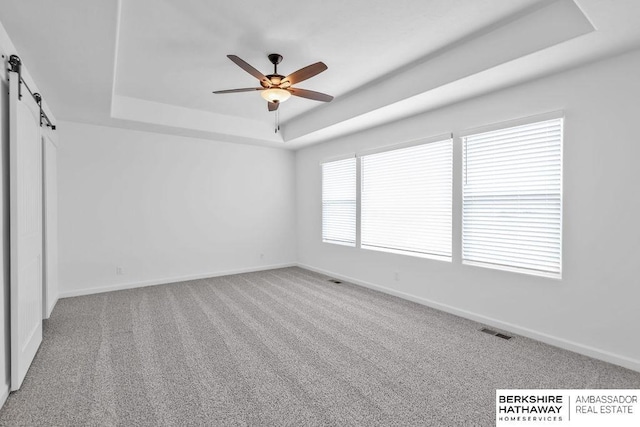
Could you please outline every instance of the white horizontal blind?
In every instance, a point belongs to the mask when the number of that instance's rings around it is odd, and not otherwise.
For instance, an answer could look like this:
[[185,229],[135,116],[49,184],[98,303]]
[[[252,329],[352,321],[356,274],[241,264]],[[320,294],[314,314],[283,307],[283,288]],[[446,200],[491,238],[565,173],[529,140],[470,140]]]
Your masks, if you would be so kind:
[[543,274],[559,277],[561,272],[562,145],[563,119],[554,119],[546,121],[468,136],[463,141],[463,261],[485,264],[490,267],[513,269],[534,274]]
[[421,256],[432,256],[450,260],[452,248],[452,140],[442,141],[364,156],[361,159],[362,180],[361,185],[361,246],[365,248]]
[[322,237],[324,242],[334,243],[355,246],[356,236],[356,157],[322,164]]

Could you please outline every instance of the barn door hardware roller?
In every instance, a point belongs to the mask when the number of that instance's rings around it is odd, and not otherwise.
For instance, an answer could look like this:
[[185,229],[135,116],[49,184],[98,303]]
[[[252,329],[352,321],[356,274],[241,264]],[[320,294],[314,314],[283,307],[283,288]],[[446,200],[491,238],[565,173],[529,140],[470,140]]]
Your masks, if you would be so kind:
[[22,62],[20,58],[16,55],[11,55],[9,59],[9,71],[14,72],[18,74],[19,81],[18,90],[18,97],[20,101],[22,98],[22,85],[24,85],[36,103],[38,104],[40,112],[40,127],[44,124],[49,127],[53,130],[56,130],[56,125],[53,124],[44,111],[42,107],[42,96],[38,93],[33,93],[24,80],[21,73],[22,69]]

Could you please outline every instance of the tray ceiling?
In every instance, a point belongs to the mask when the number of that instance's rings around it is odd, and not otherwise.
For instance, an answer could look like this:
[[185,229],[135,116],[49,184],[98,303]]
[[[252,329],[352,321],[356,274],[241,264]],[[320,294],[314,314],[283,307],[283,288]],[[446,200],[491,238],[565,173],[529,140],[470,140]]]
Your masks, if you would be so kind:
[[[640,46],[639,3],[631,0],[611,3],[594,0],[490,0],[401,0],[392,4],[380,1],[330,1],[302,3],[285,0],[270,8],[263,2],[205,2],[201,0],[122,0],[118,2],[86,2],[78,0],[20,2],[1,0],[2,22],[58,119],[178,134],[227,141],[275,146],[293,149],[441,106]],[[266,74],[272,70],[266,54],[276,52],[285,56],[278,70],[284,75],[317,61],[324,61],[330,69],[298,86],[336,96],[329,105],[295,97],[280,106],[281,133],[273,132],[274,116],[257,92],[223,95],[212,95],[213,90],[255,86],[257,81],[226,58],[226,54],[236,54]]]

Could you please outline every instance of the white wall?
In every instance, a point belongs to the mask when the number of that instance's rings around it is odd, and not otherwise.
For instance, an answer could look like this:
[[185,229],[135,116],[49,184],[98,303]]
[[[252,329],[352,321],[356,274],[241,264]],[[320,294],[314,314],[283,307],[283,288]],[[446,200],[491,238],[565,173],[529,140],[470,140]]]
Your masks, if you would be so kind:
[[296,262],[295,219],[295,155],[290,151],[66,122],[59,122],[58,176],[59,194],[59,280],[61,297],[114,289],[286,265]]
[[[628,54],[467,101],[445,108],[297,151],[298,260],[302,265],[372,286],[515,332],[640,370],[640,199],[637,188],[640,178],[640,142],[637,137],[640,114],[640,80],[636,75],[640,67],[640,50]],[[459,138],[454,142],[454,257],[451,263],[321,243],[321,177],[319,163],[330,158],[379,146],[448,133],[557,110],[565,110],[564,182],[563,279],[557,280],[462,265],[460,241],[461,231],[461,153]],[[394,281],[394,272],[399,272],[399,281]]]

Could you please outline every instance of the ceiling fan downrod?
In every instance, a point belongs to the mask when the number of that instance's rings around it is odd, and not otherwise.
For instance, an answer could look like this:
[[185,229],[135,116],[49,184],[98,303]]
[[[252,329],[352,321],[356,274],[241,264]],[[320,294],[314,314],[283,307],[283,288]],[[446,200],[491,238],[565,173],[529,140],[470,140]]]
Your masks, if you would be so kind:
[[282,61],[283,57],[282,55],[274,53],[268,55],[268,58],[270,61],[274,66],[274,74],[277,75],[277,65]]

